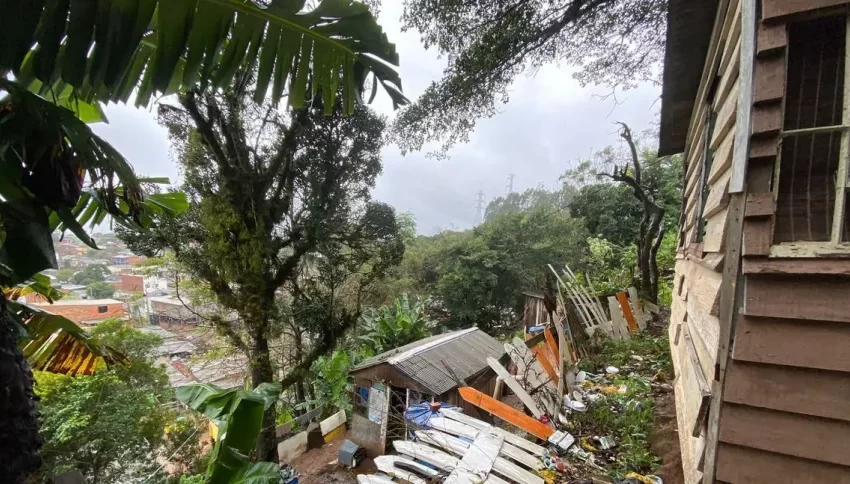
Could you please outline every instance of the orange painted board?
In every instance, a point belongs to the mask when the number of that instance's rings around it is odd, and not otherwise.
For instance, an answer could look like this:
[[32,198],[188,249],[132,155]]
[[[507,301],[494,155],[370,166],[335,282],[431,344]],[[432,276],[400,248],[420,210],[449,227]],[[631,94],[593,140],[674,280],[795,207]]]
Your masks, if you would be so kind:
[[531,347],[532,352],[534,353],[544,370],[549,376],[552,382],[558,382],[557,375],[553,367],[546,354],[547,350],[545,350],[539,346]]
[[465,401],[478,407],[505,421],[522,429],[530,433],[543,440],[547,440],[555,432],[546,425],[499,401],[470,387],[463,387],[458,389],[461,396]]
[[638,331],[638,327],[635,318],[634,314],[633,314],[629,303],[628,296],[626,292],[619,292],[615,295],[619,303],[628,325],[630,332],[635,333]]
[[546,327],[544,331],[545,338],[551,352],[554,357],[554,361],[559,362],[556,364],[556,368],[560,363],[560,354],[559,350],[558,345],[550,329],[551,328]]

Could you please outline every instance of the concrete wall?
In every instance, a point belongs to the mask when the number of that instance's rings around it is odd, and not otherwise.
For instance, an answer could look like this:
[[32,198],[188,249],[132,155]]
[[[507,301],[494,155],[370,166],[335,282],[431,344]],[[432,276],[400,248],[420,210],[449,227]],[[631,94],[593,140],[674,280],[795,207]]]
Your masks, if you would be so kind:
[[369,457],[374,457],[379,455],[383,455],[384,451],[382,447],[381,424],[373,422],[361,415],[355,413],[352,415],[351,424],[351,428],[348,437],[351,441],[365,448]]

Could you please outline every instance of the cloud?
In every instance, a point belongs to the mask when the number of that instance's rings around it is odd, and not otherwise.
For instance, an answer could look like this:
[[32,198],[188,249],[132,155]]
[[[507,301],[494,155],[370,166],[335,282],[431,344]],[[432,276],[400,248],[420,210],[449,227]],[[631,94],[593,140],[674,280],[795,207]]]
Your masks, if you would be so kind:
[[[514,173],[514,191],[542,185],[553,187],[557,185],[559,175],[578,160],[618,140],[613,120],[626,121],[638,132],[649,127],[657,117],[659,88],[646,86],[618,95],[619,104],[598,99],[607,91],[591,88],[583,88],[573,79],[567,67],[551,65],[542,67],[534,76],[518,78],[513,85],[510,102],[494,117],[479,121],[469,143],[455,147],[447,161],[436,161],[416,152],[402,157],[395,146],[386,146],[383,152],[384,169],[373,193],[375,198],[415,215],[419,233],[429,234],[443,228],[466,229],[475,224],[475,195],[480,190],[484,192],[486,202],[506,193],[507,175]],[[110,105],[106,110],[111,124],[95,126],[95,131],[109,141],[127,157],[139,174],[167,176],[177,180],[178,170],[169,155],[166,131],[157,124],[153,113],[131,107]],[[380,23],[397,46],[401,61],[400,72],[405,93],[413,99],[433,80],[439,79],[447,62],[434,51],[425,51],[416,32],[401,32],[401,2],[384,2]],[[389,97],[380,92],[373,105],[374,109],[391,117],[393,112]]]

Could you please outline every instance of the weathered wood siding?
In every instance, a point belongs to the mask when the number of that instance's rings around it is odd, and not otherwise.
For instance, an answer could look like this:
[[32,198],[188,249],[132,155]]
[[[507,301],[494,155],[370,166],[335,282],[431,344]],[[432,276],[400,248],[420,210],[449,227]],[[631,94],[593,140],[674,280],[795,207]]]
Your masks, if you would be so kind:
[[[789,24],[800,19],[846,12],[835,8],[850,0],[760,0],[754,70],[750,146],[746,172],[746,187],[739,299],[740,311],[733,324],[731,359],[727,367],[719,423],[716,474],[717,482],[766,484],[813,482],[850,483],[850,305],[850,261],[845,257],[779,258],[772,254],[775,214],[773,176],[783,121]],[[719,288],[726,283],[721,276],[727,229],[728,176],[734,140],[736,90],[748,88],[738,85],[740,26],[739,1],[731,0],[715,24],[715,40],[705,62],[717,67],[695,105],[686,151],[686,181],[670,330],[670,338],[676,375],[676,402],[686,483],[700,482],[706,434],[703,421],[705,398],[700,376],[709,382],[714,379],[719,335]],[[707,179],[709,191],[703,214],[707,217],[705,236],[700,244],[695,232],[699,224],[701,172],[705,165],[703,141],[707,135],[701,111],[710,108],[717,116],[710,142],[716,156]]]
[[[710,382],[713,378],[719,339],[719,298],[722,276],[728,218],[727,211],[735,133],[739,84],[738,79],[740,56],[741,12],[739,0],[721,2],[715,25],[715,30],[706,61],[709,83],[700,88],[701,98],[695,103],[684,157],[685,169],[683,212],[680,221],[680,243],[674,284],[670,333],[670,341],[676,375],[675,385],[679,435],[686,484],[700,482],[705,438],[705,423],[710,397]],[[706,153],[714,153],[710,165],[706,164]],[[706,125],[709,118],[713,119],[713,130]],[[702,226],[703,235],[697,234]]]

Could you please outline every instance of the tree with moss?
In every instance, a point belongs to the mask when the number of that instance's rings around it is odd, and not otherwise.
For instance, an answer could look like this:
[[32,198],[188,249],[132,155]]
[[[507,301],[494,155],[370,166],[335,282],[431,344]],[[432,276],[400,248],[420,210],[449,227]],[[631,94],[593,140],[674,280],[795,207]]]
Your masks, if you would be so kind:
[[[251,94],[252,85],[247,75],[227,90],[191,90],[177,98],[178,105],[162,105],[159,112],[160,122],[167,128],[185,179],[184,188],[192,203],[186,214],[147,234],[119,231],[119,235],[134,252],[151,257],[169,249],[184,272],[208,286],[218,305],[238,317],[211,315],[208,319],[221,335],[249,358],[252,386],[281,379],[285,389],[301,380],[315,359],[333,349],[338,338],[356,322],[358,307],[337,305],[330,313],[326,302],[339,287],[320,280],[332,268],[348,273],[384,268],[400,259],[403,249],[393,208],[371,200],[370,192],[381,169],[380,152],[386,120],[360,105],[347,118],[340,98],[331,107],[317,94],[310,107],[281,114],[271,104],[255,102]],[[307,346],[296,365],[275,368],[272,355],[273,342],[281,336],[288,308],[299,306],[296,317],[309,312],[312,325],[295,320],[297,329],[305,328]],[[258,458],[277,462],[274,406],[266,413],[264,431],[258,447]],[[364,275],[364,282],[374,276]]]

